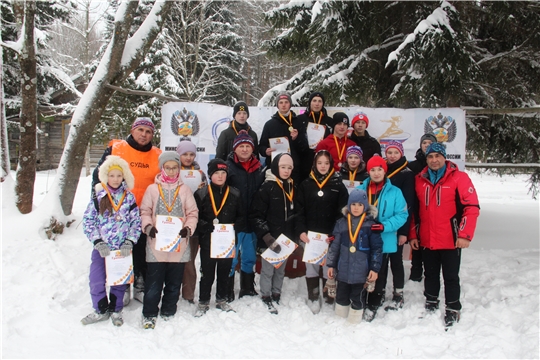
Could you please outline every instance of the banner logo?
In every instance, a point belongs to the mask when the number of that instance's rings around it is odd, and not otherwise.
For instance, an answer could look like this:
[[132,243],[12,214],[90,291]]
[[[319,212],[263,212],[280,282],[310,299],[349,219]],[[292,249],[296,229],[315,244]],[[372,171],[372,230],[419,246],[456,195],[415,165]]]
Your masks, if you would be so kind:
[[426,119],[424,125],[424,133],[431,133],[435,135],[439,143],[446,142],[450,143],[454,141],[456,137],[457,133],[457,127],[455,119],[450,116],[444,116],[440,113],[435,116],[431,116]]
[[176,110],[173,114],[171,118],[171,129],[174,134],[183,138],[189,139],[189,136],[194,136],[198,134],[200,128],[198,116],[193,111],[189,111],[184,107],[182,111]]

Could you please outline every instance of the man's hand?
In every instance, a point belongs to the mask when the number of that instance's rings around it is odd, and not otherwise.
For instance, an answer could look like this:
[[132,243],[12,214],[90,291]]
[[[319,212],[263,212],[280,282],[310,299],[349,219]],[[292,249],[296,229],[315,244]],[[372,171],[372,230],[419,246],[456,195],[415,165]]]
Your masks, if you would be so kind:
[[456,244],[456,248],[468,248],[470,245],[470,240],[469,240],[462,238],[458,238]]
[[419,246],[418,239],[410,239],[409,242],[410,247],[414,250],[419,250]]

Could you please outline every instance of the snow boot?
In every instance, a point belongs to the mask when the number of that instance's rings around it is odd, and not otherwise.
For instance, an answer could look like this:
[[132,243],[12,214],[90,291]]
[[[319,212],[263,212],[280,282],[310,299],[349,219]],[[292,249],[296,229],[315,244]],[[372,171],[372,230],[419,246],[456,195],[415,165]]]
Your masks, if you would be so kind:
[[138,301],[142,303],[144,302],[144,291],[145,285],[144,278],[141,276],[137,277],[136,276],[135,282],[133,288],[133,298]]
[[308,306],[313,314],[319,314],[321,307],[320,294],[320,290],[319,277],[315,277],[313,278],[306,278],[307,287],[308,291]]
[[372,322],[376,315],[378,308],[378,306],[369,306],[364,310],[362,319],[367,322]]
[[337,303],[335,305],[335,314],[340,317],[345,318],[349,317],[350,305],[344,306]]
[[123,320],[123,316],[122,311],[118,311],[120,312],[112,312],[110,316],[112,322],[114,326],[122,326],[124,322]]
[[249,274],[243,271],[241,271],[240,276],[241,290],[240,288],[239,298],[242,298],[244,296],[258,296],[258,293],[255,291],[254,284],[255,273],[249,273]]
[[268,311],[272,314],[278,315],[278,311],[274,306],[272,302],[272,298],[269,296],[264,296],[261,298],[263,302],[267,307]]
[[196,317],[202,317],[209,309],[209,302],[199,302],[196,312],[194,315]]
[[174,319],[175,315],[176,314],[169,314],[171,315],[166,314],[162,314],[160,315],[162,319],[162,320],[166,321],[170,321],[170,320]]
[[223,311],[228,312],[237,312],[224,300],[220,300],[216,302],[216,308]]
[[235,294],[234,290],[235,284],[235,277],[234,272],[232,276],[228,278],[228,288],[227,297],[226,301],[229,303],[233,302],[235,299]]
[[403,289],[396,289],[393,294],[392,303],[391,305],[385,307],[385,311],[390,311],[388,310],[394,311],[398,310],[402,308],[404,304],[403,291]]
[[323,285],[322,283],[323,289],[323,297],[325,301],[325,303],[330,305],[334,304],[334,297],[331,297],[329,294],[329,290],[327,286],[327,279],[322,278],[324,279],[322,279]]
[[412,281],[417,282],[421,282],[421,281],[423,277],[422,275],[423,271],[422,267],[418,268],[419,267],[412,267],[409,279]]
[[127,286],[123,297],[123,306],[125,307],[130,303],[131,295],[131,284],[127,284],[129,285]]
[[446,331],[456,323],[459,322],[460,318],[460,312],[461,311],[452,309],[446,308],[444,319],[445,325],[445,329]]
[[360,323],[363,317],[364,311],[364,309],[353,309],[351,308],[348,315],[347,320],[348,322],[352,324],[356,324]]
[[280,300],[281,294],[277,293],[272,293],[272,301],[276,303],[278,305],[280,304]]
[[143,320],[142,325],[144,329],[154,329],[157,319],[157,317],[143,317]]
[[93,312],[82,319],[81,322],[84,325],[92,324],[98,322],[108,320],[110,316],[109,312],[100,313],[96,311]]
[[439,309],[439,300],[428,300],[426,299],[425,305],[425,309],[428,313],[432,313]]

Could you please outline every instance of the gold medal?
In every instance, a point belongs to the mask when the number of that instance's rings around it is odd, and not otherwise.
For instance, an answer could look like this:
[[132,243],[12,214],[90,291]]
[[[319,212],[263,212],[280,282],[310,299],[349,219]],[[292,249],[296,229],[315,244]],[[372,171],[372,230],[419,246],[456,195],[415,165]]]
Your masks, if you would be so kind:
[[338,164],[339,169],[340,168],[342,167],[342,163],[340,161]]
[[292,126],[289,126],[288,129],[291,133],[294,129]]
[[356,248],[353,244],[353,246],[351,246],[349,250],[350,250],[351,253],[355,253],[356,252]]

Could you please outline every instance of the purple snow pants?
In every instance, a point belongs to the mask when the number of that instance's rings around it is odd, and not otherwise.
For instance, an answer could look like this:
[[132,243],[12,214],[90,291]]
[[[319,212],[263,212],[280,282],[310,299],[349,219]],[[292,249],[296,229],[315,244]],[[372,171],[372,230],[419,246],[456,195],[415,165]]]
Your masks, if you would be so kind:
[[98,251],[94,249],[92,252],[89,278],[90,292],[94,309],[99,313],[112,312],[120,312],[123,308],[123,298],[127,285],[110,286],[110,292],[109,299],[107,298],[106,285],[106,280],[105,259],[101,257]]

